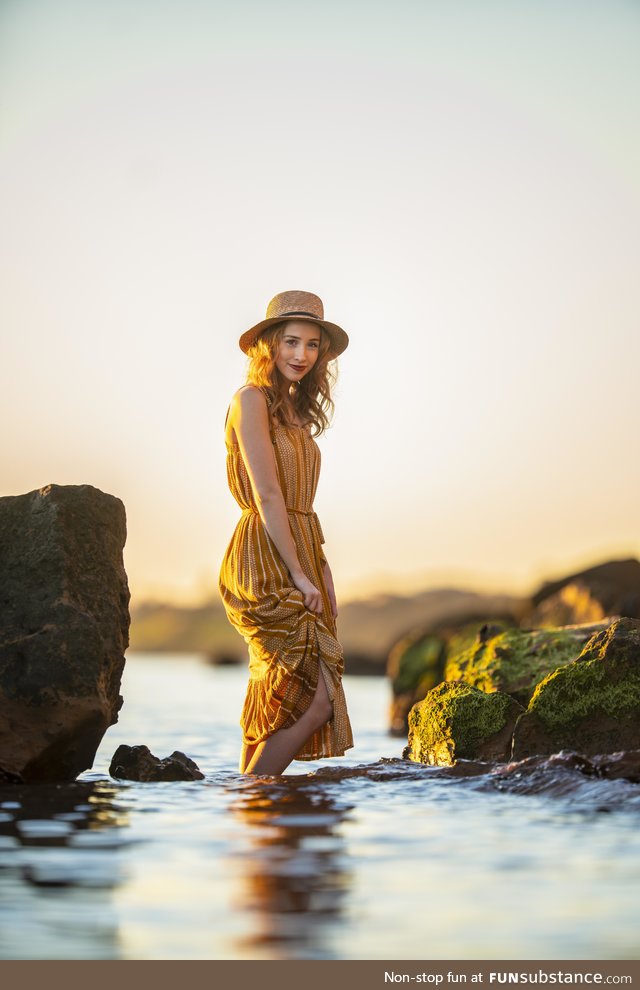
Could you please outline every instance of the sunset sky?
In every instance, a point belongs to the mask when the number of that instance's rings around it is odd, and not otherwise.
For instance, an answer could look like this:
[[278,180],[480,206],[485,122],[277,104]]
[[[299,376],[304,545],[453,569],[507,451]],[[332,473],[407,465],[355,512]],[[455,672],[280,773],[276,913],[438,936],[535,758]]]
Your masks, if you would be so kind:
[[271,296],[285,289],[307,289],[323,297],[326,317],[346,329],[351,343],[340,359],[333,426],[321,440],[322,470],[316,502],[340,599],[450,584],[527,594],[541,580],[614,556],[639,556],[640,307],[640,4],[617,0],[426,0],[235,3],[199,0],[8,0],[0,5],[0,317],[2,329],[0,495],[15,495],[48,485],[90,484],[123,499],[129,528],[124,560],[133,596],[195,601],[216,592],[220,562],[240,512],[227,488],[223,424],[230,397],[243,381],[247,360],[238,347],[239,334],[263,318]]

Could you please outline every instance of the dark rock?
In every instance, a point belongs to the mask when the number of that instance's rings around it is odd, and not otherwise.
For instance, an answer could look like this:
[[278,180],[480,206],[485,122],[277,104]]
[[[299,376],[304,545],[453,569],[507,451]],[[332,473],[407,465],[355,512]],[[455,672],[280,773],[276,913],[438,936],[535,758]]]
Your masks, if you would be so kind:
[[528,626],[551,626],[600,620],[608,616],[640,618],[640,561],[634,558],[610,561],[576,572],[556,580],[545,582],[531,598],[532,608],[523,621]]
[[370,652],[362,652],[351,650],[346,650],[344,660],[346,674],[358,676],[385,676],[385,661],[379,654]]
[[596,622],[603,619],[607,616],[607,611],[595,590],[579,580],[574,580],[564,585],[559,591],[542,601],[529,615],[527,619],[527,624],[539,627],[550,627],[576,623]]
[[413,706],[409,715],[408,745],[403,752],[403,758],[440,766],[452,764],[458,759],[506,761],[510,758],[513,727],[523,708],[513,697],[499,692],[486,693],[462,682],[443,681],[430,691],[421,702]]
[[640,784],[640,749],[607,754],[601,754],[592,756],[592,763],[597,769],[600,776],[612,779],[626,779]]
[[491,773],[493,778],[510,775],[527,776],[536,772],[541,768],[546,771],[553,770],[575,770],[586,776],[599,778],[600,774],[594,761],[575,751],[566,749],[546,756],[539,755],[528,757],[521,760],[512,760],[506,763],[494,767]]
[[591,637],[576,659],[552,672],[539,683],[525,712],[519,717],[514,730],[512,759],[517,760],[534,755],[548,755],[566,748],[576,750],[588,756],[636,749],[640,748],[640,621],[630,618],[621,618]]
[[240,662],[240,657],[236,654],[231,654],[222,650],[210,650],[205,656],[205,662],[213,666],[238,666]]
[[575,659],[594,632],[610,625],[610,619],[603,623],[579,625],[540,630],[500,629],[492,635],[496,625],[483,627],[476,639],[465,651],[448,656],[444,671],[444,679],[463,681],[487,693],[498,691],[509,694],[526,707],[538,683],[553,670]]
[[442,778],[449,779],[487,776],[496,765],[494,761],[479,761],[459,759],[455,764],[443,766],[429,765],[404,758],[390,757],[382,757],[375,763],[352,766],[330,766],[322,767],[305,775],[293,775],[288,778],[287,788],[308,785],[308,781],[327,780],[332,781],[360,777],[379,782],[397,780],[436,780]]
[[126,516],[122,501],[89,485],[69,486],[50,485],[27,494],[0,498],[0,746],[0,764],[7,771],[20,774],[25,781],[70,781],[93,764],[95,753],[107,728],[116,722],[123,700],[119,692],[128,639],[130,597],[122,554],[126,538]]
[[476,639],[479,644],[483,644],[503,632],[503,627],[495,623],[485,623],[480,628],[477,633]]
[[577,801],[583,811],[589,807],[598,812],[625,806],[630,799],[638,802],[637,786],[640,782],[640,750],[622,753],[596,755],[589,757],[568,748],[547,756],[534,756],[503,764],[495,765],[480,784],[480,789],[486,784],[504,793],[529,795],[542,793],[546,796]]
[[0,766],[0,784],[6,784],[4,783],[13,784],[24,783],[24,780],[21,774],[6,769]]
[[180,751],[175,751],[168,757],[161,759],[155,756],[146,745],[127,746],[123,744],[118,747],[113,756],[109,768],[109,772],[112,777],[148,782],[153,781],[179,781],[203,779],[205,775],[198,769],[197,764]]

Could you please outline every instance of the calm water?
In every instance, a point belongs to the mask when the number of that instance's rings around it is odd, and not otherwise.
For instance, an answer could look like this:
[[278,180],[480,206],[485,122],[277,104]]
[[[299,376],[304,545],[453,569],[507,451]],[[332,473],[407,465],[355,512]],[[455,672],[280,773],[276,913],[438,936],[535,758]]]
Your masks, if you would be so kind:
[[[7,959],[636,959],[640,957],[640,786],[623,781],[578,781],[567,773],[565,793],[505,793],[482,777],[444,778],[429,768],[398,762],[405,741],[386,736],[387,685],[382,678],[344,678],[356,747],[341,759],[293,764],[282,778],[248,778],[236,773],[241,731],[237,723],[246,684],[245,670],[209,667],[192,657],[138,657],[129,653],[123,681],[120,721],[107,732],[92,768],[71,785],[0,788],[0,957]],[[118,783],[107,774],[111,756],[120,743],[145,744],[161,758],[178,748],[194,759],[207,777],[202,782]],[[349,775],[342,770],[369,764],[372,769]]]

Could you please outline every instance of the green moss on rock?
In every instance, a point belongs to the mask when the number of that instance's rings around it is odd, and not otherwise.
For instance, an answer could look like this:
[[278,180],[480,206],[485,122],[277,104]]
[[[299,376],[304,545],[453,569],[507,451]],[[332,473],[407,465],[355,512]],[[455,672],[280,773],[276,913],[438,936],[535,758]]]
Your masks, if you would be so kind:
[[537,685],[525,714],[519,719],[514,731],[514,759],[538,754],[546,755],[568,747],[587,755],[640,748],[640,621],[623,617],[604,630],[594,634],[574,661],[550,673]]
[[479,636],[470,648],[447,659],[443,676],[448,680],[461,680],[487,693],[499,691],[512,695],[522,704],[526,706],[537,684],[551,671],[575,659],[582,645],[576,638],[576,634],[557,629],[525,630],[511,628],[503,631],[483,641]]
[[390,656],[389,665],[393,693],[398,695],[422,690],[423,695],[441,679],[442,667],[445,646],[441,638],[431,633],[415,639],[407,637],[397,644]]
[[507,760],[510,755],[512,733],[516,718],[523,710],[522,706],[510,696],[499,692],[486,693],[468,684],[444,680],[428,692],[422,701],[413,706],[409,714],[409,728],[408,743],[403,755],[413,761],[439,765],[452,765],[457,758]]
[[462,626],[448,637],[447,646],[447,662],[452,658],[468,651],[481,640],[481,629],[491,630],[490,636],[494,636],[508,628],[513,628],[513,623],[498,619],[488,618],[481,620],[475,620]]
[[395,645],[390,654],[387,666],[387,672],[391,681],[392,697],[389,716],[389,727],[391,734],[398,736],[407,736],[407,717],[412,705],[423,698],[427,692],[441,680],[446,652],[446,645],[443,639],[436,634],[421,632],[405,636]]

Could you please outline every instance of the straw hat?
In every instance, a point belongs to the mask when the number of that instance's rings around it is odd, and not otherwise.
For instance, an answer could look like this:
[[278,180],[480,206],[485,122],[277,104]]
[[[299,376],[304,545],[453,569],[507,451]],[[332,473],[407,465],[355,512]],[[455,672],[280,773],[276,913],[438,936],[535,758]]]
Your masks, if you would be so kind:
[[271,299],[267,307],[266,318],[242,334],[239,340],[239,346],[245,354],[262,331],[271,325],[286,320],[307,320],[321,325],[330,337],[331,345],[331,353],[334,358],[347,348],[349,341],[348,335],[341,327],[324,319],[324,310],[322,300],[315,294],[300,290],[290,290],[279,293]]

